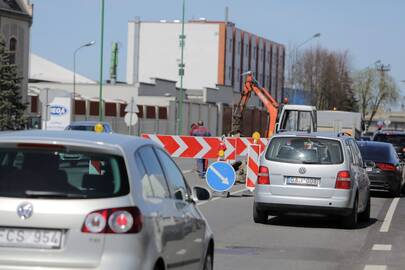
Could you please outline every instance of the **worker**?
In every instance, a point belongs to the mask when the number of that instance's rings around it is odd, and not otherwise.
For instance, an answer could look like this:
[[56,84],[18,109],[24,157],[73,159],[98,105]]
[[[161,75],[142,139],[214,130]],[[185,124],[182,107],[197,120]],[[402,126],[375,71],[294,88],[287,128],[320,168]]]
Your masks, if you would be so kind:
[[193,136],[193,132],[197,127],[198,129],[198,127],[197,123],[192,123],[190,129],[191,127],[189,134],[189,135]]
[[[197,127],[196,128],[192,130],[192,136],[203,136],[208,137],[206,136],[211,136],[211,134],[207,128],[204,125],[203,121],[199,120],[197,123]],[[197,159],[196,164],[197,162],[197,171],[200,177],[204,179],[205,175],[208,163],[207,160],[203,159]]]

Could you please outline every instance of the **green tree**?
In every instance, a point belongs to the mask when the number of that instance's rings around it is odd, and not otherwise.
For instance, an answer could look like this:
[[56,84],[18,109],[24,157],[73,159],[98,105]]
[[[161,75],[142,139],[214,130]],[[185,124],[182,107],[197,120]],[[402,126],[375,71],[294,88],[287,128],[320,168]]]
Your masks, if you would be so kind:
[[354,86],[355,92],[359,101],[360,109],[363,119],[369,118],[366,125],[366,129],[367,131],[377,111],[384,106],[394,104],[399,96],[399,89],[394,80],[387,72],[381,72],[371,68],[367,68],[356,73],[354,77]]
[[0,130],[14,130],[23,129],[25,125],[26,121],[24,116],[24,112],[27,106],[22,103],[22,98],[20,93],[20,89],[21,79],[18,75],[17,68],[15,64],[10,64],[9,56],[4,39],[0,36]]

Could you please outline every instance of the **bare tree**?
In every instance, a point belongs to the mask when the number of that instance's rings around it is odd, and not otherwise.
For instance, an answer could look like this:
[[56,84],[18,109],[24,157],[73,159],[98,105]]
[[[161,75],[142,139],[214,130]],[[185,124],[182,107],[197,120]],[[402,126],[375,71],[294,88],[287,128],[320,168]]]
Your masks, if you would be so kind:
[[313,103],[319,109],[333,109],[357,111],[357,101],[352,87],[353,83],[351,77],[349,55],[347,52],[342,53],[330,51],[321,47],[315,47],[307,50],[299,57],[296,70],[299,86],[308,91],[312,97]]
[[367,131],[376,113],[382,106],[394,104],[399,96],[399,90],[393,78],[388,74],[386,70],[382,69],[379,70],[370,68],[367,68],[356,73],[354,79],[354,86],[356,94],[359,100],[361,114],[364,120],[368,115],[368,119],[366,127],[366,131]]

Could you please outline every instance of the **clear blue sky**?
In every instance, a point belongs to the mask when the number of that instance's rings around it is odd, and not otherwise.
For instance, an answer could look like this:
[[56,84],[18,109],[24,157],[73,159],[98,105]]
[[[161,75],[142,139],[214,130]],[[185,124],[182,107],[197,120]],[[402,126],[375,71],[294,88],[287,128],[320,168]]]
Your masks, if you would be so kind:
[[[352,56],[354,68],[364,68],[379,59],[386,64],[390,64],[392,69],[391,73],[405,94],[405,84],[399,81],[405,80],[405,1],[400,0],[236,0],[187,0],[186,19],[203,17],[212,20],[223,20],[225,6],[229,6],[230,18],[238,27],[285,44],[298,44],[315,33],[320,32],[322,36],[319,40],[313,41],[312,45],[319,44],[332,50],[348,50]],[[100,0],[34,0],[34,20],[31,34],[32,40],[31,51],[72,70],[72,55],[75,48],[90,40],[96,40],[96,45],[82,50],[78,57],[78,72],[95,80],[99,78],[100,26]],[[121,46],[119,62],[119,80],[125,80],[127,32],[127,22],[136,16],[140,16],[142,20],[181,19],[181,0],[106,0],[105,26],[104,79],[108,76],[111,42],[118,41]]]

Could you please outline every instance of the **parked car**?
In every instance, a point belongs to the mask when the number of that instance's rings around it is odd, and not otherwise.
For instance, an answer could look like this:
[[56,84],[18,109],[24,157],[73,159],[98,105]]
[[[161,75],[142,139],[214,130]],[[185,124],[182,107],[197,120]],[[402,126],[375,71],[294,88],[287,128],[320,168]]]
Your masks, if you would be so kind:
[[269,215],[278,215],[286,213],[317,213],[329,215],[339,215],[343,217],[343,222],[346,227],[352,228],[356,226],[358,219],[368,220],[370,216],[370,200],[369,181],[360,152],[354,140],[348,136],[331,136],[320,133],[306,134],[298,133],[286,134],[277,135],[272,137],[260,161],[259,174],[255,191],[253,218],[256,223],[266,223]]
[[383,190],[388,191],[395,197],[400,196],[402,188],[404,184],[404,174],[403,165],[400,160],[393,145],[389,143],[377,142],[373,141],[367,142],[361,141],[357,142],[361,152],[363,159],[366,163],[369,162],[370,166],[366,169],[370,180],[370,185],[372,190]]
[[372,139],[373,141],[391,143],[394,147],[400,159],[403,160],[405,157],[405,132],[401,131],[387,130],[381,130],[383,131],[378,131],[374,134]]
[[214,245],[213,235],[203,215],[196,206],[196,200],[209,200],[210,194],[206,189],[198,187],[190,188],[178,167],[162,148],[150,141],[123,135],[87,132],[24,131],[0,135],[0,269],[136,269],[161,270],[181,266],[190,269],[212,269]]
[[102,132],[108,133],[112,133],[113,131],[111,126],[108,122],[88,121],[77,121],[73,122],[64,129],[66,130],[85,131],[95,131],[96,126],[97,124],[101,124],[103,126],[103,130]]

